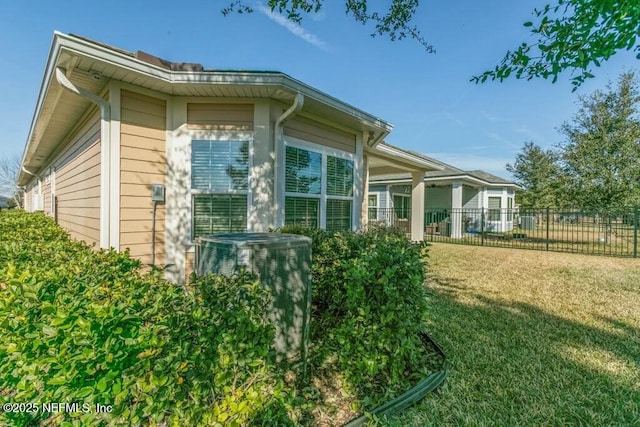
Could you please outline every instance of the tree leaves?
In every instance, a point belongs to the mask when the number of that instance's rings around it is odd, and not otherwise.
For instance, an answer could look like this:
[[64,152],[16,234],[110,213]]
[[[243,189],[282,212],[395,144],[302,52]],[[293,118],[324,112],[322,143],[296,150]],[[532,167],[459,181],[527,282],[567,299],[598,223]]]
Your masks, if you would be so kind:
[[[497,67],[474,77],[470,80],[479,84],[489,80],[502,80],[515,72],[516,78],[538,78],[551,79],[556,82],[560,74],[569,70],[573,76],[571,79],[574,91],[586,80],[594,77],[592,66],[598,66],[620,50],[634,50],[640,52],[640,44],[637,39],[640,32],[640,2],[633,0],[557,0],[556,5],[548,4],[541,10],[534,9],[534,16],[541,19],[536,23],[531,21],[523,23],[524,27],[528,28],[533,41],[524,43],[513,52],[507,52]],[[640,59],[640,53],[636,57]]]
[[638,106],[640,102],[639,84],[634,73],[626,73],[620,76],[616,87],[608,86],[606,91],[598,91],[580,98],[581,105],[577,113],[570,122],[565,122],[559,130],[566,140],[555,150],[543,150],[531,142],[525,143],[521,152],[517,154],[515,162],[506,166],[524,190],[517,195],[521,204],[528,207],[576,207],[592,211],[626,210],[640,205],[640,169],[637,164],[640,157],[640,122]]
[[[419,0],[392,0],[386,11],[374,10],[369,9],[370,2],[366,0],[345,0],[345,11],[346,15],[353,17],[355,21],[364,25],[373,23],[375,28],[370,36],[386,35],[391,41],[400,40],[408,37],[418,41],[428,53],[435,53],[435,48],[425,40],[420,31],[412,22],[414,16],[419,4]],[[270,9],[283,15],[291,21],[300,24],[304,15],[321,12],[324,0],[268,0],[267,5]],[[243,1],[233,1],[220,11],[226,16],[232,13],[252,13],[254,9]]]

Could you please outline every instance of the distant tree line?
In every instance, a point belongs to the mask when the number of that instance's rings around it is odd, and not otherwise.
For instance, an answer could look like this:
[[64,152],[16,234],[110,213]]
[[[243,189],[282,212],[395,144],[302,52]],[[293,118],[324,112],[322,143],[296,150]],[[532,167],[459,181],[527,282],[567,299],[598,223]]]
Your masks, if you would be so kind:
[[621,211],[640,206],[640,120],[639,109],[640,101],[639,82],[635,72],[626,72],[620,76],[615,86],[611,83],[604,89],[579,98],[580,108],[571,121],[563,123],[559,130],[564,140],[552,149],[544,149],[531,142],[526,142],[513,163],[505,166],[522,189],[517,195],[517,202],[524,207],[535,207],[578,208],[590,211]]

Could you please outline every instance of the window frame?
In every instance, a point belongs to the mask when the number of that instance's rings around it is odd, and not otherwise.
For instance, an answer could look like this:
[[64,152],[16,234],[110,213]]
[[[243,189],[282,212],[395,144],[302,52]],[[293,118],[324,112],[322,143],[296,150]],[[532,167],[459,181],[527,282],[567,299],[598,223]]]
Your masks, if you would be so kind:
[[[397,216],[397,220],[409,220],[410,215],[412,206],[411,201],[411,195],[403,193],[392,193],[393,213]],[[400,197],[403,198],[403,204],[406,204],[408,199],[408,207],[404,211],[401,207],[400,212],[406,214],[403,216],[398,215],[398,210],[395,202],[396,197]]]
[[[286,206],[286,197],[319,198],[319,213],[318,224],[320,229],[326,229],[327,211],[327,200],[331,199],[351,201],[351,225],[350,230],[355,229],[356,218],[355,211],[357,189],[355,188],[356,184],[357,168],[356,153],[351,153],[331,147],[325,146],[285,135],[283,139],[284,161],[283,168],[285,168],[284,177],[285,181],[280,184],[284,187],[284,192],[283,202]],[[290,147],[313,152],[321,155],[321,186],[319,194],[299,193],[286,191],[286,149]],[[351,161],[353,165],[353,173],[352,196],[345,196],[331,195],[327,194],[327,160],[328,156]],[[286,207],[284,207],[283,214],[282,223],[286,224]]]
[[[253,132],[230,132],[211,131],[207,132],[190,132],[189,137],[189,154],[188,158],[189,166],[188,170],[189,172],[188,180],[190,204],[190,225],[191,229],[188,235],[190,239],[190,243],[193,244],[197,238],[195,235],[195,197],[202,195],[209,195],[213,196],[218,195],[225,196],[244,195],[246,198],[246,218],[245,231],[250,231],[250,226],[249,221],[253,197],[252,192],[253,170],[253,142],[254,144]],[[193,141],[210,141],[224,143],[231,143],[235,142],[248,144],[247,183],[247,190],[239,190],[233,189],[225,191],[197,189],[193,188]]]
[[[487,200],[488,216],[487,220],[493,222],[500,222],[502,218],[501,219],[502,203],[502,197],[500,196],[488,196]],[[490,203],[491,199],[497,199],[499,203],[499,207],[497,208],[492,208],[490,207]],[[497,215],[497,219],[496,217],[495,215]]]

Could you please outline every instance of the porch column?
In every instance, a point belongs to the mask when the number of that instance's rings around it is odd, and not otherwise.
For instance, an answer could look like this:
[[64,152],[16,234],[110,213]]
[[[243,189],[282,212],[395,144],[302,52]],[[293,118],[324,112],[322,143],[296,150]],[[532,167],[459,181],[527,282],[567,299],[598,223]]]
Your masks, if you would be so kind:
[[462,202],[463,184],[460,182],[453,182],[452,187],[452,201],[451,224],[451,238],[462,238]]
[[422,241],[424,238],[425,200],[424,171],[412,172],[411,223],[411,239],[414,241]]

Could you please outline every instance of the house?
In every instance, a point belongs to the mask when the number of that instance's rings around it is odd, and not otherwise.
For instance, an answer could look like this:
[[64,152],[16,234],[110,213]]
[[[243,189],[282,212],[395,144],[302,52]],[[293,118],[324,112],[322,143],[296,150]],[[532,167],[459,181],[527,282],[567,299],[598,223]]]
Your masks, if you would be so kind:
[[[406,151],[441,166],[440,170],[426,171],[424,175],[425,189],[424,199],[425,209],[425,233],[436,234],[456,238],[462,237],[466,233],[476,233],[482,231],[506,232],[514,228],[514,202],[515,190],[519,187],[515,183],[480,170],[466,171],[417,153]],[[370,175],[368,201],[370,220],[399,224],[409,219],[412,193],[411,188],[412,177],[406,173]],[[379,147],[387,144],[381,143]]]
[[[287,224],[299,224],[335,230],[360,229],[367,221],[368,175],[403,173],[410,174],[412,220],[409,226],[413,240],[424,238],[424,173],[444,170],[439,162],[380,143],[393,128],[387,122],[277,71],[237,71],[208,69],[199,64],[170,62],[140,51],[133,53],[81,37],[55,32],[24,152],[18,184],[25,188],[25,210],[40,210],[51,216],[74,237],[103,248],[126,250],[143,261],[169,265],[166,275],[180,284],[194,267],[194,240],[200,235],[219,232],[264,231]],[[161,199],[165,202],[152,202],[152,192]]]

